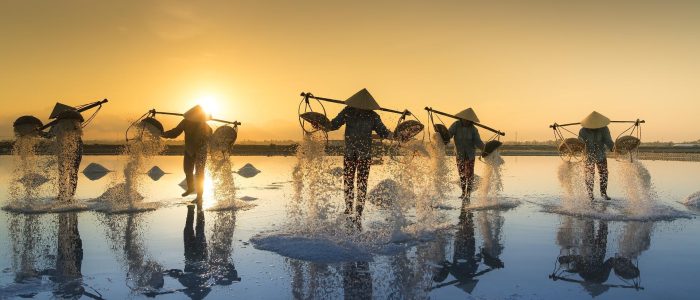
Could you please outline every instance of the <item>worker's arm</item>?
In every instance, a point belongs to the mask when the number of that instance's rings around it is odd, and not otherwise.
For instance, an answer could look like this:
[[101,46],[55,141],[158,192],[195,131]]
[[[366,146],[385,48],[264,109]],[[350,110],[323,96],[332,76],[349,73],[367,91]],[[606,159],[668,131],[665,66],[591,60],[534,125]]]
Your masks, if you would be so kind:
[[332,131],[337,130],[345,124],[347,119],[347,112],[348,108],[346,107],[332,120],[327,128],[326,127],[327,131]]
[[455,136],[458,124],[459,121],[455,121],[449,128],[448,130],[449,136],[450,139],[454,137]]
[[604,127],[603,136],[603,141],[606,146],[607,146],[609,151],[612,151],[614,148],[614,142],[613,142],[608,126]]
[[387,129],[378,114],[374,113],[373,120],[373,129],[380,137],[385,139],[390,138],[391,134],[391,131]]
[[485,145],[480,137],[480,135],[478,129],[475,127],[473,127],[474,135],[473,133],[474,141],[474,145],[478,147],[479,149],[483,150]]
[[176,127],[170,130],[163,132],[161,136],[165,138],[171,139],[176,138],[184,131],[184,120],[182,120]]

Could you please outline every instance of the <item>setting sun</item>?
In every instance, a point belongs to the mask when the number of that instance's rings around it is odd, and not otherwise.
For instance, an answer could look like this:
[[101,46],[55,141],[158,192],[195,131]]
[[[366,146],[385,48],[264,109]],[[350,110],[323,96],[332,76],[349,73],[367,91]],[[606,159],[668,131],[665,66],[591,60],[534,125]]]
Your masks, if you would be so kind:
[[209,95],[204,95],[197,98],[195,102],[195,103],[199,105],[204,109],[207,114],[213,115],[217,115],[221,107],[219,106],[218,99],[214,95],[208,94]]

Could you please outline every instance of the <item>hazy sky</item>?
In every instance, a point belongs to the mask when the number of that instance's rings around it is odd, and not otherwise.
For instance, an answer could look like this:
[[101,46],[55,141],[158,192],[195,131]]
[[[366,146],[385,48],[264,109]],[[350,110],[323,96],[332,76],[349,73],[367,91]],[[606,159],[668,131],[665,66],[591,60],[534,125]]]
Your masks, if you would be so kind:
[[[199,100],[218,103],[214,117],[243,121],[239,139],[300,139],[296,110],[303,90],[320,96],[344,99],[366,86],[382,106],[398,109],[409,108],[426,123],[425,105],[453,113],[472,106],[483,123],[507,132],[506,140],[538,140],[552,139],[548,123],[577,122],[595,109],[613,119],[645,119],[644,141],[700,140],[697,114],[700,110],[700,1],[272,1],[51,1],[1,0],[0,5],[0,104],[0,139],[12,137],[11,122],[20,115],[33,114],[45,121],[55,101],[76,105],[108,97],[110,101],[85,133],[87,139],[120,139],[129,122],[151,108],[183,112]],[[390,128],[395,126],[395,116],[381,114]],[[176,117],[161,117],[168,127],[178,121]],[[327,108],[333,115],[343,107],[331,103]],[[612,125],[613,136],[625,128],[621,125]]]

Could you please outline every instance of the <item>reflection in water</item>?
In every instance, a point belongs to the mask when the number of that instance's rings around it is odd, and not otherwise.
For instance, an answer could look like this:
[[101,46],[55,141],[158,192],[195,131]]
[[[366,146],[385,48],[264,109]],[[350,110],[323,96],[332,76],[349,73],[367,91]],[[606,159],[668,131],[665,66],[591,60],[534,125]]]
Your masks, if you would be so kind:
[[345,299],[372,299],[372,276],[369,269],[369,262],[350,262],[343,265],[343,281],[344,295]]
[[177,279],[184,287],[178,290],[192,299],[203,299],[210,293],[214,285],[228,285],[241,280],[234,265],[230,260],[233,247],[233,236],[235,225],[235,211],[217,211],[215,219],[211,243],[207,242],[205,230],[205,214],[200,207],[188,206],[185,225],[183,232],[184,252],[184,269],[172,269],[165,272],[170,276]]
[[[65,299],[75,299],[85,297],[96,299],[101,299],[99,293],[86,292],[82,277],[83,246],[78,227],[78,216],[76,211],[54,215],[58,218],[54,222],[45,220],[55,216],[29,214],[25,215],[11,215],[10,228],[12,244],[13,270],[15,274],[15,286],[7,286],[0,290],[0,298],[19,297],[33,297],[46,290],[50,290],[54,297]],[[42,278],[48,277],[51,283],[45,288]]]
[[144,228],[143,219],[146,215],[142,213],[129,213],[127,214],[105,214],[102,221],[105,226],[107,236],[113,250],[126,272],[128,286],[132,290],[138,292],[151,292],[159,289],[163,287],[164,281],[162,273],[162,266],[157,262],[148,257],[142,230]]
[[[454,240],[452,261],[443,261],[433,276],[433,280],[439,284],[430,289],[434,289],[455,284],[459,288],[468,293],[472,293],[478,282],[476,278],[495,269],[504,267],[504,264],[499,257],[503,250],[503,246],[501,242],[503,219],[498,211],[477,211],[477,218],[479,227],[483,240],[483,245],[480,252],[477,254],[476,245],[474,218],[474,212],[463,210],[460,215],[458,227]],[[450,274],[456,279],[451,281],[445,282]],[[480,264],[482,261],[486,268],[479,270]]]
[[[607,258],[608,234],[608,221],[585,219],[580,219],[568,216],[563,216],[562,224],[557,234],[557,243],[561,248],[554,272],[550,275],[550,279],[580,283],[590,295],[597,296],[614,287],[641,289],[639,278],[640,273],[637,264],[634,262],[641,252],[649,248],[652,222],[630,222],[626,224],[621,237],[617,256]],[[608,283],[611,271],[622,280],[625,284],[612,284]],[[570,274],[578,274],[580,279],[571,278]]]

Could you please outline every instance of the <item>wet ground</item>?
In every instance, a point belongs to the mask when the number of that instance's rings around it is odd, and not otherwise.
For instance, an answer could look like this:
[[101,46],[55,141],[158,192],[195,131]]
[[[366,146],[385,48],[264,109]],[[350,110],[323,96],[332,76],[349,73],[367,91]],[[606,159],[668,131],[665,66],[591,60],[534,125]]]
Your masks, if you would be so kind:
[[[167,173],[156,181],[145,176],[142,192],[148,201],[161,203],[156,211],[113,215],[92,211],[33,214],[0,213],[0,298],[25,297],[43,298],[76,297],[115,299],[155,297],[165,299],[230,297],[272,299],[305,298],[384,298],[583,299],[594,297],[602,299],[696,299],[700,289],[696,283],[700,268],[700,220],[686,214],[695,212],[678,203],[699,189],[700,162],[643,161],[649,172],[658,202],[679,212],[678,217],[652,222],[605,220],[543,212],[542,204],[558,202],[562,193],[556,172],[561,162],[558,157],[505,157],[502,198],[521,201],[520,206],[507,210],[485,210],[461,212],[456,184],[439,209],[444,224],[428,238],[395,242],[394,252],[372,253],[369,258],[349,255],[357,260],[327,262],[318,248],[308,247],[311,255],[302,260],[287,258],[274,252],[256,249],[250,240],[256,235],[284,231],[289,218],[288,205],[294,195],[292,171],[297,160],[293,157],[232,157],[236,170],[249,162],[262,172],[248,179],[235,174],[238,197],[255,206],[247,210],[207,211],[216,204],[214,199],[206,199],[202,213],[184,204],[178,184],[183,180],[180,157],[156,157],[152,162]],[[112,182],[112,173],[94,181],[80,174],[77,199],[87,200],[100,196]],[[1,156],[0,161],[0,205],[6,205],[12,169],[12,156]],[[618,162],[610,160],[610,193],[615,203],[625,203],[627,192],[619,185]],[[85,156],[80,170],[90,163],[99,163],[111,170],[122,170],[124,159],[116,156]],[[381,225],[381,211],[369,204],[364,232]],[[370,181],[372,186],[388,176],[384,166],[374,166]],[[330,190],[331,202],[340,202],[340,190]],[[483,166],[477,162],[477,175]]]

